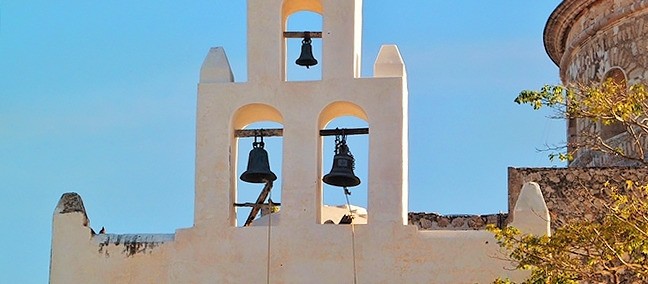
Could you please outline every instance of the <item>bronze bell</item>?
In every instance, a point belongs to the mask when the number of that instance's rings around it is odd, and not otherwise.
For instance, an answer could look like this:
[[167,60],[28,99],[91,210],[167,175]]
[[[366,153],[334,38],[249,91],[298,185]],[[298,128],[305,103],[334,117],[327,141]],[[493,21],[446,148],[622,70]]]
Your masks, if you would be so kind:
[[243,181],[251,183],[264,183],[276,180],[277,176],[270,170],[268,155],[267,151],[264,148],[264,142],[258,142],[254,141],[253,144],[253,148],[250,152],[247,166],[247,170],[241,174],[240,179]]
[[311,38],[307,36],[302,41],[301,53],[299,58],[295,61],[296,64],[300,66],[304,66],[307,68],[318,64],[318,62],[314,57],[312,53]]
[[359,185],[361,181],[354,173],[355,160],[353,156],[350,152],[345,140],[343,138],[336,146],[336,154],[335,154],[332,168],[329,174],[325,175],[322,179],[324,183],[334,186],[345,187],[351,187]]

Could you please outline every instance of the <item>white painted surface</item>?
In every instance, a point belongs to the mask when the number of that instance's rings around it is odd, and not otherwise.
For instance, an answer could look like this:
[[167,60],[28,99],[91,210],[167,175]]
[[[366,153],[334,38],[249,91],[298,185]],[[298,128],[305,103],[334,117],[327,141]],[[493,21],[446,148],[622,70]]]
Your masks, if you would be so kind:
[[539,185],[534,182],[528,182],[524,184],[516,202],[513,215],[515,216],[515,220],[510,225],[519,229],[524,232],[540,236],[545,235],[550,235],[550,218],[549,211],[547,207]]
[[214,47],[210,49],[208,54],[205,59],[201,68],[200,75],[199,83],[219,83],[234,82],[234,77],[228,60],[224,50],[222,47]]
[[[222,48],[211,49],[203,65],[198,93],[196,156],[195,218],[193,227],[177,230],[174,236],[132,236],[123,238],[137,241],[129,244],[115,241],[123,237],[115,235],[91,235],[85,212],[54,213],[50,283],[265,283],[269,278],[269,283],[352,283],[355,276],[359,283],[488,283],[498,276],[519,279],[521,274],[507,270],[510,264],[497,258],[503,256],[490,232],[482,231],[418,231],[415,226],[407,225],[408,134],[407,89],[404,64],[396,46],[384,46],[374,68],[375,78],[360,78],[361,0],[248,0],[248,43],[249,83],[233,83],[226,56]],[[322,210],[322,139],[318,134],[332,118],[351,115],[367,121],[369,126],[368,212],[366,223],[352,226],[320,224],[330,215]],[[237,228],[235,219],[237,142],[234,131],[254,122],[268,120],[284,125],[283,152],[281,221],[273,225],[269,243],[267,226]],[[280,37],[289,14],[302,9],[322,13],[324,22],[323,80],[307,82],[285,82],[285,40]],[[525,222],[534,230],[535,222]]]

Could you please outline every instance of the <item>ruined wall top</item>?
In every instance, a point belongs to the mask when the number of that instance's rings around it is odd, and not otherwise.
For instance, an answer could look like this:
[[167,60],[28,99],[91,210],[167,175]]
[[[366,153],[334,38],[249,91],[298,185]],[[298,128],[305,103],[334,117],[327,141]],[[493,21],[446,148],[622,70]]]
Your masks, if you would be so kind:
[[613,187],[623,189],[627,181],[632,181],[640,185],[648,184],[648,167],[608,167],[604,168],[508,168],[509,184],[508,188],[509,196],[509,220],[515,216],[513,209],[523,184],[531,181],[539,184],[542,194],[550,213],[551,228],[555,229],[571,220],[584,219],[593,220],[601,216],[597,215],[604,211],[600,210],[600,204],[596,201],[609,198],[606,188]]

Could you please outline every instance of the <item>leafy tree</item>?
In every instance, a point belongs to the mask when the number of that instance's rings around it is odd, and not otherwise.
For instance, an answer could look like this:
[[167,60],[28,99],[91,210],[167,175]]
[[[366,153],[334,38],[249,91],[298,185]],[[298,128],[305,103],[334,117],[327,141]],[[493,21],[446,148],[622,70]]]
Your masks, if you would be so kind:
[[[600,217],[593,220],[577,217],[558,229],[550,236],[539,236],[524,234],[512,226],[501,229],[490,225],[489,229],[494,233],[499,245],[507,251],[506,258],[511,261],[514,267],[531,271],[531,277],[522,283],[579,283],[583,281],[587,283],[648,283],[648,185],[638,186],[629,180],[624,187],[620,189],[608,184],[604,185],[608,200],[599,199],[601,213]],[[506,280],[497,280],[493,283],[513,283]]]
[[[531,276],[524,283],[648,283],[648,185],[638,185],[628,180],[625,185],[612,185],[605,183],[600,195],[595,196],[588,192],[584,192],[585,199],[597,212],[589,216],[573,217],[554,230],[551,236],[537,236],[525,234],[512,227],[502,228],[490,227],[503,251],[505,258],[511,261],[513,268],[531,270]],[[622,145],[601,137],[600,132],[586,129],[564,145],[548,147],[552,152],[549,157],[572,160],[577,150],[597,151],[645,165],[644,151],[648,134],[648,91],[644,85],[634,85],[629,88],[609,80],[598,86],[587,86],[569,87],[548,85],[537,91],[522,91],[514,101],[520,104],[530,104],[535,109],[547,107],[555,110],[554,118],[567,119],[581,119],[592,124],[621,126],[627,132],[623,138],[628,142]],[[503,284],[513,282],[499,279],[493,283]]]
[[645,85],[637,84],[628,88],[625,84],[619,84],[609,79],[600,85],[567,87],[559,85],[546,85],[539,90],[523,90],[514,101],[519,104],[529,104],[536,110],[546,107],[553,109],[555,112],[552,118],[574,120],[589,122],[589,126],[617,126],[625,130],[624,144],[620,144],[618,140],[612,141],[601,136],[601,133],[592,127],[586,127],[576,134],[577,138],[568,140],[565,145],[549,146],[545,150],[551,150],[550,159],[573,160],[577,151],[584,149],[601,152],[640,164],[645,165],[644,155],[648,134],[648,89]]

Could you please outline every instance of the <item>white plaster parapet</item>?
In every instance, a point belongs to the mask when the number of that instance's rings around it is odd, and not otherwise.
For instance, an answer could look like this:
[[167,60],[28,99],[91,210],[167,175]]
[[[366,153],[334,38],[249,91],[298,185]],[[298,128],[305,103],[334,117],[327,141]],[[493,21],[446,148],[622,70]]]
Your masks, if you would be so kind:
[[223,47],[212,47],[206,57],[201,67],[199,83],[221,83],[234,82],[234,77],[227,57]]
[[405,65],[397,46],[395,45],[382,45],[378,55],[374,64],[374,77],[405,77],[406,75]]
[[550,235],[550,217],[548,208],[545,202],[539,185],[534,182],[528,182],[524,184],[516,202],[513,213],[513,221],[508,225],[518,228],[521,232],[539,236],[546,235]]

